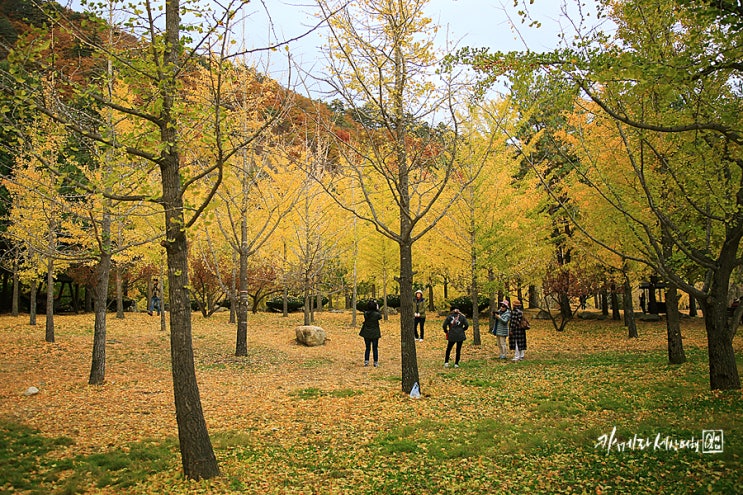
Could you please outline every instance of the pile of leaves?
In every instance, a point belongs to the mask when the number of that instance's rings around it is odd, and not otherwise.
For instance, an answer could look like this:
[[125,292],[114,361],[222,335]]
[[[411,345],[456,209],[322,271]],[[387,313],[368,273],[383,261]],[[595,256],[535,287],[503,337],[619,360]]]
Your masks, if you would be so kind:
[[[381,493],[732,493],[743,484],[741,428],[742,392],[709,392],[704,326],[700,318],[684,319],[682,330],[688,362],[679,366],[667,365],[665,323],[640,322],[639,339],[628,339],[620,322],[576,321],[560,334],[533,317],[525,361],[514,363],[497,359],[496,340],[483,330],[483,345],[473,346],[470,330],[459,369],[442,367],[445,345],[439,317],[428,317],[425,341],[416,343],[423,396],[416,401],[401,392],[399,318],[383,322],[379,368],[363,367],[363,342],[348,313],[317,313],[317,319],[330,338],[324,346],[309,348],[296,344],[294,331],[302,315],[257,314],[249,320],[249,356],[234,357],[236,329],[222,312],[208,318],[194,317],[195,362],[203,406],[222,476],[199,482],[184,480],[180,466],[169,360],[169,334],[160,330],[159,319],[143,313],[108,319],[106,384],[88,386],[93,326],[92,315],[55,317],[57,343],[44,343],[44,322],[29,327],[26,317],[0,317],[0,488],[9,493]],[[702,453],[702,448],[678,447],[680,441],[700,440],[703,430],[725,433],[722,453]],[[634,438],[649,439],[649,445],[627,442]],[[23,395],[31,385],[41,391],[35,395]]]

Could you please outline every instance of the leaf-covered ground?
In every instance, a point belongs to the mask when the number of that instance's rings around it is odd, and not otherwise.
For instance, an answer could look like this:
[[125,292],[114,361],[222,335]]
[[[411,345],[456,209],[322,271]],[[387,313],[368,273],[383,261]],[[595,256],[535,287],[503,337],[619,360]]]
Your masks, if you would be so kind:
[[[317,321],[330,336],[325,346],[308,348],[295,344],[294,329],[302,315],[257,314],[249,318],[249,357],[234,357],[235,330],[223,312],[208,319],[193,315],[197,375],[205,414],[222,473],[218,479],[196,482],[183,480],[179,462],[170,370],[169,334],[160,330],[159,318],[130,313],[121,321],[109,315],[106,384],[87,386],[92,348],[93,315],[55,316],[56,344],[44,343],[44,319],[33,328],[26,317],[0,317],[0,474],[1,491],[20,493],[388,493],[736,493],[743,485],[742,392],[709,392],[704,328],[700,318],[684,320],[682,330],[688,362],[680,366],[667,365],[664,323],[639,323],[640,339],[628,339],[620,322],[575,321],[561,334],[534,318],[525,362],[515,363],[496,360],[495,339],[483,330],[482,346],[473,346],[469,330],[460,369],[442,368],[445,345],[439,317],[428,317],[425,341],[417,344],[423,398],[414,401],[400,391],[399,319],[382,322],[381,367],[363,367],[363,344],[347,313],[319,313]],[[724,432],[724,452],[712,454],[693,448],[705,429]],[[41,390],[36,396],[22,394],[31,385]],[[600,442],[615,429],[614,444]]]

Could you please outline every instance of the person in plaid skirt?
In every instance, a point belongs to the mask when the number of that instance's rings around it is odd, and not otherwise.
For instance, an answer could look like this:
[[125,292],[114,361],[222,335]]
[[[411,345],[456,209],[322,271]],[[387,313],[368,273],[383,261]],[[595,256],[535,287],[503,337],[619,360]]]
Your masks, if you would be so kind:
[[509,346],[510,350],[514,351],[514,357],[512,361],[517,362],[524,359],[524,354],[527,347],[527,343],[526,330],[519,327],[524,316],[522,304],[520,300],[514,300],[512,303],[513,307],[511,311],[511,315],[509,327]]

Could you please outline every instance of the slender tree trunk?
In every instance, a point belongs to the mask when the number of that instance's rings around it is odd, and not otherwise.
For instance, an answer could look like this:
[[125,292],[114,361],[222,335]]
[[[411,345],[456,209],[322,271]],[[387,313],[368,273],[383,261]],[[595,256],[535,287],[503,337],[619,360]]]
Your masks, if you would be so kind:
[[680,326],[680,315],[678,307],[678,301],[679,297],[677,287],[672,283],[668,283],[666,291],[666,316],[667,338],[668,358],[670,364],[681,364],[686,362],[685,352],[684,351]]
[[624,292],[623,302],[624,316],[624,323],[628,330],[628,338],[638,338],[638,334],[636,322],[634,315],[632,292],[632,285],[627,271],[623,271],[624,277],[624,282],[623,286]]
[[38,282],[35,277],[31,282],[30,294],[29,321],[29,325],[35,326],[37,317],[37,306],[38,286]]
[[116,318],[119,319],[125,319],[124,308],[123,273],[122,275],[123,270],[121,266],[117,264],[115,267],[114,276],[115,274],[116,300],[117,307]]
[[690,317],[695,317],[698,315],[697,310],[696,299],[693,295],[689,294],[689,313],[688,313]]
[[20,285],[18,271],[19,269],[18,264],[18,260],[14,258],[13,263],[13,275],[12,273],[13,281],[12,298],[11,309],[11,313],[14,317],[19,315],[19,303]]
[[[481,345],[481,340],[479,328],[479,290],[477,272],[477,263],[478,259],[477,255],[476,240],[475,215],[473,210],[470,216],[470,246],[471,250],[470,255],[471,267],[470,265],[471,275],[471,297],[473,316],[472,320],[473,340],[473,345]],[[471,198],[472,202],[475,199]]]
[[[237,316],[237,324],[236,347],[235,356],[247,356],[248,304],[248,226],[247,211],[243,210],[241,217],[241,245],[239,253],[239,286]],[[243,198],[247,194],[243,191]]]
[[402,389],[406,393],[410,393],[415,383],[420,384],[414,335],[413,281],[412,250],[412,243],[407,239],[400,243],[400,298],[401,342]]
[[602,315],[604,316],[608,316],[609,312],[608,301],[609,301],[607,288],[603,287],[602,288],[600,292],[601,306]]
[[230,304],[229,317],[228,324],[236,324],[236,310],[238,302],[237,295],[238,294],[237,275],[236,271],[234,268],[234,253],[233,256],[233,265],[232,274],[229,297],[230,299]]
[[46,312],[45,341],[50,343],[55,341],[54,322],[54,260],[50,257],[47,262],[47,295],[46,299],[47,303]]
[[[88,383],[91,385],[99,385],[104,383],[105,379],[106,357],[106,336],[107,330],[106,323],[108,290],[111,262],[111,256],[110,252],[104,252],[100,254],[100,259],[95,269],[94,302],[95,320],[91,369]],[[103,230],[105,236],[105,224]]]
[[287,247],[285,240],[283,246],[283,279],[282,302],[282,316],[286,318],[288,315],[288,283],[287,270],[288,272]]
[[497,295],[493,289],[495,280],[495,274],[493,268],[489,266],[488,271],[488,278],[491,287],[489,297],[489,329],[494,328],[495,323],[494,316],[497,310],[498,306]]

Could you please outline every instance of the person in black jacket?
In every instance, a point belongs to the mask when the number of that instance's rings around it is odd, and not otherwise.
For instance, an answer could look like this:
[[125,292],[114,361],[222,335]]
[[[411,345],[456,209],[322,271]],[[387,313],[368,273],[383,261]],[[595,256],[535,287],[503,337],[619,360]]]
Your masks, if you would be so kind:
[[373,363],[374,367],[378,367],[378,342],[381,334],[379,322],[382,318],[377,302],[371,299],[367,305],[367,309],[364,313],[364,320],[359,335],[363,337],[365,341],[364,367],[369,365],[370,350],[373,350]]
[[446,350],[444,367],[449,367],[449,363],[451,351],[456,343],[456,347],[455,362],[454,367],[458,369],[460,360],[462,344],[466,338],[465,331],[468,327],[468,323],[466,318],[456,306],[451,306],[451,312],[443,322],[443,328],[448,341]]

